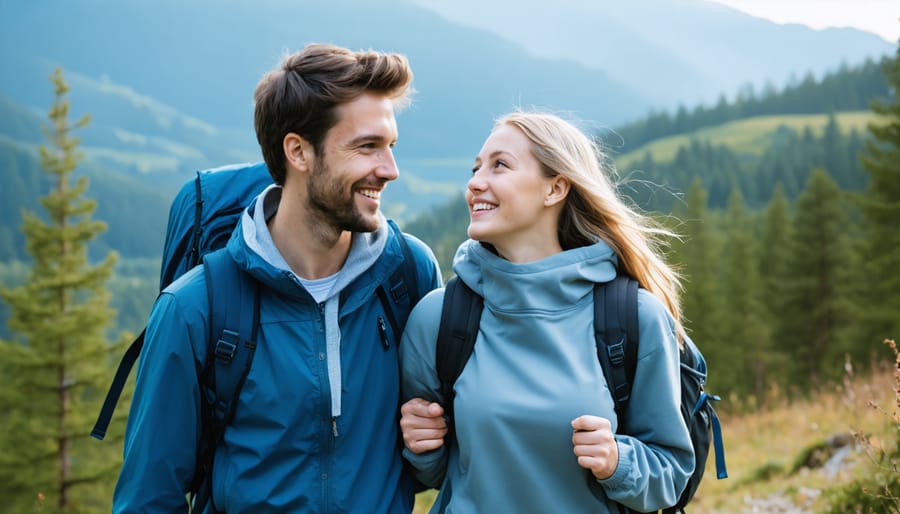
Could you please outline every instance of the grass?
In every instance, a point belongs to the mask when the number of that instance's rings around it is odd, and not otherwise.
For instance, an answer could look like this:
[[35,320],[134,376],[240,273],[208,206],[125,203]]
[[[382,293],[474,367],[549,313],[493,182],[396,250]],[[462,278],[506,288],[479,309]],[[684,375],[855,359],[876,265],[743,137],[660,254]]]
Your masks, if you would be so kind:
[[[638,165],[645,154],[649,152],[657,162],[667,162],[674,159],[679,148],[690,144],[691,140],[708,141],[714,145],[725,145],[737,153],[759,157],[772,144],[772,139],[780,127],[784,126],[800,133],[808,126],[818,138],[828,123],[828,115],[784,115],[762,116],[739,120],[685,134],[681,134],[655,140],[632,151],[616,157],[617,168],[626,170]],[[837,122],[842,132],[847,133],[854,129],[861,133],[867,130],[867,125],[877,119],[877,115],[869,111],[836,112]]]
[[[891,448],[897,443],[900,422],[900,372],[882,365],[861,377],[849,373],[843,384],[818,393],[809,399],[790,403],[783,401],[768,409],[750,414],[719,413],[723,426],[729,479],[715,480],[714,455],[710,455],[703,481],[689,508],[692,514],[732,514],[756,512],[823,512],[827,507],[826,491],[846,485],[856,479],[873,476],[876,465],[871,457],[872,449]],[[856,437],[856,447],[836,469],[810,468],[802,463],[828,439],[838,435]],[[434,499],[435,491],[425,491],[417,497],[415,514],[425,514]],[[797,510],[781,510],[785,504]]]
[[692,511],[699,513],[728,513],[749,512],[754,503],[780,498],[802,507],[808,512],[818,512],[825,508],[821,493],[859,478],[872,476],[873,464],[864,451],[858,448],[836,470],[812,469],[802,464],[812,452],[830,438],[840,435],[866,434],[870,445],[892,445],[897,439],[897,426],[885,413],[893,409],[895,378],[890,369],[878,369],[866,378],[848,378],[842,386],[817,394],[813,398],[746,415],[722,415],[729,474],[729,479],[718,481],[714,479],[714,468],[708,465],[704,480],[692,505]]

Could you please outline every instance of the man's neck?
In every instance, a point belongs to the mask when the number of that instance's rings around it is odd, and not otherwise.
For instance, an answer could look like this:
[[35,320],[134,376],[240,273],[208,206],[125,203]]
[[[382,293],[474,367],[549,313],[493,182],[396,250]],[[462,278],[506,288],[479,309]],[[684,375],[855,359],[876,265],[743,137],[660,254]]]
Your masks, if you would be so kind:
[[279,252],[295,274],[304,279],[313,280],[328,277],[340,271],[349,253],[352,240],[352,233],[345,231],[337,232],[333,227],[321,222],[316,222],[315,217],[302,208],[296,208],[293,202],[282,199],[281,204],[273,217],[269,220],[268,225],[272,239]]

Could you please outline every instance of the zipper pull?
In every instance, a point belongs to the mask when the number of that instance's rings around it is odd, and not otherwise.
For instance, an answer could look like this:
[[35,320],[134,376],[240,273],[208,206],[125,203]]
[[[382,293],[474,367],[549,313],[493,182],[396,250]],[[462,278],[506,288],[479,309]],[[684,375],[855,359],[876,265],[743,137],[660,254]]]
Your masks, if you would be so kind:
[[332,427],[333,437],[337,438],[339,435],[336,422],[337,418],[333,416],[332,421]]
[[384,321],[383,317],[379,316],[377,322],[382,344],[385,350],[389,350],[390,344],[388,338],[385,321]]

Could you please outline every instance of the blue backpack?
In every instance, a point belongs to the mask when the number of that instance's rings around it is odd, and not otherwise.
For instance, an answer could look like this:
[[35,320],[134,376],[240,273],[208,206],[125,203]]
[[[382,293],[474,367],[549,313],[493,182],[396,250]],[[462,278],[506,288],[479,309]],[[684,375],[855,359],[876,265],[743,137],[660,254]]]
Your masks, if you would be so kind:
[[[203,437],[198,453],[198,468],[189,488],[193,510],[200,513],[210,500],[210,477],[215,450],[234,414],[234,407],[252,362],[256,344],[259,310],[259,289],[257,280],[236,266],[224,248],[244,210],[261,191],[273,183],[264,163],[227,166],[198,172],[195,178],[182,187],[171,205],[161,268],[160,292],[179,276],[203,262],[211,317],[206,361],[200,377],[204,400],[202,408]],[[405,237],[393,221],[388,219],[389,228],[400,244],[405,263],[375,290],[395,334],[401,334],[410,310],[420,298],[413,257]],[[100,440],[104,438],[119,398],[144,342],[145,328],[131,344],[122,358],[91,435]],[[386,343],[386,328],[382,326],[382,340]]]
[[[639,337],[638,328],[638,283],[629,277],[620,275],[610,282],[594,284],[594,323],[597,354],[615,404],[620,429],[626,424],[625,417],[636,367]],[[695,469],[677,504],[663,510],[663,514],[683,512],[686,505],[693,497],[703,476],[711,442],[715,449],[717,479],[727,478],[723,441],[720,423],[711,401],[720,399],[704,391],[707,374],[706,362],[699,350],[688,338],[680,354],[681,366],[681,412],[689,430],[695,454]],[[449,430],[448,440],[454,441],[453,411],[454,385],[474,348],[483,307],[483,299],[461,280],[454,276],[446,284],[436,348],[436,367]],[[451,495],[446,494],[439,512],[443,512]],[[635,511],[621,507],[629,514]]]

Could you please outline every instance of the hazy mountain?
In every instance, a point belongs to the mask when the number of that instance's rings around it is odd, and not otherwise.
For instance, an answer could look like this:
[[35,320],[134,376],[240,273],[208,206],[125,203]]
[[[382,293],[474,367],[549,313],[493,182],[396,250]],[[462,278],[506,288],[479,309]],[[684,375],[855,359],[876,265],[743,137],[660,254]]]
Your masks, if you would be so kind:
[[853,30],[815,31],[798,26],[780,26],[704,0],[642,0],[615,4],[582,0],[496,2],[411,0],[302,2],[285,0],[104,1],[8,0],[0,8],[0,94],[27,106],[43,110],[51,99],[46,77],[55,65],[63,65],[73,83],[73,102],[95,115],[95,125],[85,137],[87,144],[125,144],[132,152],[168,153],[179,159],[214,164],[256,158],[258,153],[252,133],[251,93],[259,77],[277,63],[284,50],[294,50],[311,41],[329,41],[355,48],[370,47],[407,53],[415,69],[418,94],[413,108],[401,117],[401,158],[466,157],[476,151],[494,116],[517,106],[537,106],[569,112],[602,125],[613,126],[645,114],[650,106],[671,106],[733,93],[740,84],[774,81],[835,68],[843,61],[852,63],[891,51],[891,45],[871,34]]
[[[410,157],[472,156],[494,117],[518,105],[539,105],[555,109],[577,111],[590,118],[614,125],[645,111],[647,102],[603,73],[570,61],[532,58],[515,45],[487,32],[460,27],[436,14],[398,0],[376,3],[348,0],[315,3],[268,0],[249,2],[201,0],[156,2],[81,0],[77,2],[36,1],[5,3],[6,16],[0,17],[0,57],[3,61],[0,93],[28,106],[44,106],[51,100],[44,78],[57,63],[81,77],[73,87],[73,102],[96,115],[98,127],[108,123],[118,129],[186,143],[189,134],[172,132],[172,124],[217,138],[226,128],[241,131],[247,143],[238,147],[230,140],[222,146],[257,154],[252,131],[252,91],[259,77],[278,62],[284,49],[294,50],[311,41],[329,41],[355,48],[371,47],[407,53],[415,71],[416,103],[401,119],[401,153]],[[83,98],[89,93],[107,98],[116,105],[100,105],[99,98]]]
[[732,97],[742,85],[753,84],[758,90],[770,84],[779,88],[810,73],[817,77],[843,63],[854,64],[891,53],[896,46],[873,34],[854,29],[815,30],[802,25],[780,25],[706,0],[645,0],[612,3],[589,0],[517,0],[514,5],[509,2],[486,2],[482,0],[457,0],[451,1],[413,0],[418,6],[432,10],[457,23],[490,31],[520,45],[533,55],[540,57],[564,56],[591,68],[601,70],[649,100],[653,106],[671,109],[676,104],[712,103],[721,93]]
[[[260,76],[278,63],[282,54],[317,40],[353,47],[405,52],[414,67],[416,93],[412,107],[398,116],[401,136],[397,151],[402,178],[385,192],[387,214],[403,219],[443,201],[463,185],[472,160],[496,116],[515,107],[537,107],[569,113],[598,127],[612,127],[645,115],[652,106],[734,92],[737,85],[824,69],[887,52],[891,45],[860,31],[817,31],[768,23],[701,0],[642,0],[618,5],[580,0],[495,2],[410,0],[301,2],[288,0],[158,0],[154,2],[87,0],[0,0],[0,132],[5,142],[0,153],[22,144],[17,162],[44,140],[40,129],[53,98],[47,76],[60,65],[72,87],[73,116],[89,111],[94,121],[81,134],[89,168],[130,176],[129,187],[151,186],[155,195],[166,199],[197,169],[260,159],[252,128],[252,91]],[[0,173],[0,188],[13,177]]]

